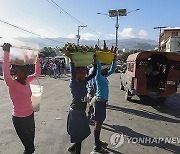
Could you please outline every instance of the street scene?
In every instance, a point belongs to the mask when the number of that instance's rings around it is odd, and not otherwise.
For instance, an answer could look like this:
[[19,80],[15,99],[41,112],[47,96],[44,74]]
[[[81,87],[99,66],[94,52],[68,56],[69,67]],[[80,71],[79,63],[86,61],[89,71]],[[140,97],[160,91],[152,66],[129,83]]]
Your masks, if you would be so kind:
[[[179,153],[180,147],[179,143],[180,135],[180,93],[180,87],[177,93],[170,97],[168,99],[164,105],[159,105],[154,103],[140,102],[138,97],[134,97],[132,102],[125,101],[124,96],[126,92],[119,90],[119,73],[115,73],[109,78],[110,88],[110,97],[107,109],[107,118],[103,125],[101,138],[109,143],[108,148],[111,154],[132,153],[136,154],[141,153],[155,153],[162,154]],[[55,80],[52,78],[42,76],[39,80],[44,89],[40,106],[40,111],[35,113],[36,131],[35,145],[36,147],[36,154],[60,154],[58,153],[64,154],[68,153],[67,149],[70,143],[69,140],[69,136],[66,130],[67,116],[71,99],[69,88],[69,76],[65,76],[60,79]],[[19,154],[23,149],[13,127],[11,120],[11,114],[12,106],[4,81],[0,80],[1,89],[0,94],[1,101],[0,108],[1,112],[0,127],[1,136],[0,141],[0,153],[5,154]],[[91,152],[93,148],[93,134],[91,134],[84,142],[82,148],[82,153],[87,154]],[[111,136],[116,133],[124,135],[124,143],[120,146],[116,148],[117,143],[112,144],[110,141]],[[169,137],[170,141],[166,143],[163,140],[159,142],[157,141],[152,141],[152,143],[144,143],[136,139],[145,138],[152,139],[161,137],[162,138]],[[128,138],[135,138],[128,144]],[[177,138],[177,140],[172,141],[172,137]],[[90,127],[93,133],[93,125]],[[37,80],[33,83],[36,84]]]
[[33,0],[29,1],[21,0],[1,0],[0,11],[0,135],[0,154],[180,154],[180,27],[180,20],[176,17],[179,13],[180,0],[159,1],[155,0],[148,1],[140,0],[100,0],[96,1],[88,0]]

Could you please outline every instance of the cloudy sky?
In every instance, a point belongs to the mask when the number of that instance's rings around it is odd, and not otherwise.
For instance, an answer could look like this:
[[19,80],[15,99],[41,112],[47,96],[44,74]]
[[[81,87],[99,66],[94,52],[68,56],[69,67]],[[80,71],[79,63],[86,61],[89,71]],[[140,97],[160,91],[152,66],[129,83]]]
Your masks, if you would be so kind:
[[[180,20],[178,19],[180,7],[180,0],[112,0],[0,0],[1,3],[0,8],[0,37],[26,37],[35,36],[48,37],[52,38],[59,37],[76,38],[78,26],[87,25],[87,28],[80,28],[80,32],[81,38],[89,40],[104,39],[115,39],[115,27],[116,19],[108,16],[108,10],[115,9],[127,9],[128,15],[124,17],[119,17],[119,33],[118,35],[119,39],[134,38],[142,38],[149,39],[158,40],[159,31],[152,28],[159,26],[176,27],[180,27]],[[25,32],[12,26],[20,27],[32,33]],[[139,11],[133,11],[133,10],[141,8]],[[98,15],[97,12],[103,13]]]

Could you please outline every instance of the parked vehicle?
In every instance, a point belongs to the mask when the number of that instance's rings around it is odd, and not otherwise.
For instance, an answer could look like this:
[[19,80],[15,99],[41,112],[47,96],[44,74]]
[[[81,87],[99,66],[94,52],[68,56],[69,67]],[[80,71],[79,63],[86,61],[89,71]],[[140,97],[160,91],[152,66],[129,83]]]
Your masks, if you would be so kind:
[[125,95],[125,99],[127,100],[131,100],[132,96],[136,95],[140,97],[140,99],[152,98],[157,100],[160,102],[164,102],[166,98],[167,97],[177,91],[177,87],[179,83],[180,79],[180,54],[176,53],[145,51],[144,52],[132,54],[128,56],[127,61],[127,67],[126,69],[121,71],[120,76],[120,89],[126,91]]

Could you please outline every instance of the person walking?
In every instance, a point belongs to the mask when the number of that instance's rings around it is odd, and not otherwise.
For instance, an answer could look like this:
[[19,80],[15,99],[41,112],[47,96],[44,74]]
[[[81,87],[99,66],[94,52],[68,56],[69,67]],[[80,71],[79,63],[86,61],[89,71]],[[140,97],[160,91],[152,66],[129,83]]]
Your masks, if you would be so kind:
[[72,103],[71,103],[68,115],[67,122],[67,131],[70,136],[71,143],[74,143],[68,149],[68,151],[72,153],[79,154],[81,153],[81,145],[83,140],[87,138],[90,134],[91,133],[88,121],[86,114],[87,98],[87,82],[93,78],[95,77],[97,69],[96,61],[94,57],[94,69],[91,75],[86,76],[87,72],[86,67],[75,67],[70,53],[68,53],[70,52],[66,53],[66,56],[70,58],[71,62],[70,63],[70,67],[71,75],[70,86],[72,97]]
[[63,67],[61,69],[62,75],[64,75],[62,74],[66,75],[66,68],[65,61],[63,59],[61,66]]
[[[109,83],[107,77],[111,75],[115,70],[116,64],[115,62],[116,54],[110,68],[110,65],[102,65],[97,59],[97,74],[95,78],[96,84],[96,96],[94,100],[95,112],[95,119],[94,138],[94,149],[92,153],[96,153],[96,152],[101,153],[105,153],[109,152],[107,150],[102,147],[104,147],[108,145],[106,142],[100,140],[100,136],[102,125],[106,117],[106,108],[109,96]],[[116,48],[114,52],[116,52],[117,49]]]
[[[88,82],[88,92],[87,96],[88,100],[88,117],[89,123],[90,125],[94,125],[95,124],[94,117],[94,109],[93,98],[95,98],[96,88],[95,78],[94,78],[89,81]],[[90,74],[92,73],[94,68],[92,66],[89,70],[89,74]]]
[[57,77],[58,69],[57,64],[56,60],[55,62],[54,60],[53,67],[53,75],[56,80]]
[[37,55],[35,67],[35,73],[32,75],[27,76],[26,66],[15,66],[14,70],[16,77],[16,79],[12,79],[11,75],[10,74],[10,60],[9,62],[10,50],[11,44],[7,43],[3,43],[4,57],[4,61],[3,68],[4,78],[5,82],[8,87],[10,97],[13,104],[12,118],[13,124],[17,134],[19,137],[25,149],[23,154],[30,154],[34,153],[35,149],[34,143],[35,133],[35,128],[34,113],[31,98],[32,93],[30,87],[30,82],[38,78],[41,72],[39,59]]

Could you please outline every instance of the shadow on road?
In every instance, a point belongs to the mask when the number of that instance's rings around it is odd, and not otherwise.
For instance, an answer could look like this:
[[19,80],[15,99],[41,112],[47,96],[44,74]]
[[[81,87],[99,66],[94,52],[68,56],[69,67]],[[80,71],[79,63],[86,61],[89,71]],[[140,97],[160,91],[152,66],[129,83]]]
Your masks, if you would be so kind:
[[153,108],[162,113],[168,114],[169,115],[177,117],[175,118],[180,118],[180,109],[174,107],[168,106],[170,105],[165,105],[161,106],[155,105],[157,106],[152,106]]
[[146,100],[144,101],[133,99],[132,98],[131,103],[139,104],[153,107],[153,108],[162,113],[168,114],[169,115],[177,117],[175,118],[180,118],[180,94],[176,93],[176,94],[171,95],[173,96],[168,97],[164,103],[160,103],[156,101],[153,101],[153,99]]
[[[144,146],[146,146],[157,147],[168,151],[174,153],[178,154],[180,150],[180,147],[173,144],[171,144],[162,140],[158,140],[158,142],[155,142],[157,138],[154,138],[137,132],[133,130],[132,129],[125,126],[114,125],[104,124],[103,123],[103,127],[102,128],[109,131],[116,133],[118,133],[122,134],[128,138],[131,139],[135,138],[142,139],[148,139],[149,143],[138,142],[135,144],[140,144]],[[125,140],[126,142],[126,139]]]
[[120,152],[109,148],[106,148],[110,153],[111,154],[111,153],[114,154],[124,154]]
[[162,121],[174,123],[180,123],[180,120],[175,119],[171,118],[161,115],[145,110],[137,110],[128,108],[120,107],[121,106],[108,105],[107,109],[112,110],[119,111],[125,113],[131,114],[142,117],[146,118],[151,119]]

